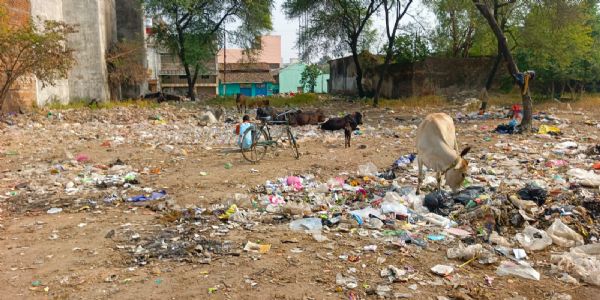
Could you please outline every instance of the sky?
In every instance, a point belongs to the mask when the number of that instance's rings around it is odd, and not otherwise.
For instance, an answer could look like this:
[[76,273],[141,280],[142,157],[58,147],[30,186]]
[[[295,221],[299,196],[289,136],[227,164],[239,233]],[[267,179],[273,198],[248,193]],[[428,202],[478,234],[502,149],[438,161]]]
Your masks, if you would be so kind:
[[[273,30],[271,34],[281,36],[281,42],[283,63],[289,63],[290,58],[298,58],[298,51],[295,46],[297,37],[297,33],[299,24],[298,19],[292,19],[288,20],[281,8],[282,3],[286,0],[275,0],[275,6],[273,10]],[[427,27],[433,25],[435,18],[432,13],[427,10],[421,3],[421,1],[417,0],[409,9],[407,15],[401,22],[405,24],[412,22],[418,22]],[[382,34],[380,39],[380,44],[374,46],[377,48],[382,47],[384,43],[384,37],[383,33],[385,29],[385,21],[383,16],[375,16],[375,26]]]

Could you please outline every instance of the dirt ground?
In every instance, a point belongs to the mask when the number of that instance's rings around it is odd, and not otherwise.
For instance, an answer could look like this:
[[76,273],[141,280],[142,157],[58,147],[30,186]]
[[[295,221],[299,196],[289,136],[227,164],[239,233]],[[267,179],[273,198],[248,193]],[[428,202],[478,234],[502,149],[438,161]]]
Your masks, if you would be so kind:
[[[446,258],[447,242],[430,242],[427,248],[413,247],[401,248],[355,232],[328,231],[329,242],[317,242],[311,235],[289,231],[288,222],[262,222],[250,227],[220,223],[216,218],[198,226],[212,239],[230,241],[240,250],[248,240],[272,245],[268,253],[261,254],[242,251],[234,255],[213,255],[209,263],[156,259],[140,266],[126,250],[132,233],[138,233],[144,237],[166,226],[164,212],[151,205],[122,202],[89,207],[81,203],[99,195],[94,193],[73,195],[66,193],[58,176],[47,173],[47,168],[69,160],[68,154],[85,153],[90,159],[88,165],[108,165],[120,159],[139,172],[140,186],[167,190],[172,206],[208,208],[231,204],[235,194],[251,194],[251,189],[267,181],[291,175],[314,174],[321,182],[341,174],[355,172],[359,165],[372,162],[383,170],[400,156],[414,151],[414,129],[420,118],[433,111],[461,111],[461,107],[421,109],[375,109],[347,103],[332,103],[325,108],[330,114],[360,110],[364,112],[366,125],[379,129],[375,134],[354,135],[351,148],[343,149],[343,137],[339,135],[300,140],[300,160],[295,160],[286,148],[278,156],[270,155],[258,164],[247,163],[239,153],[224,153],[224,145],[204,145],[200,143],[171,143],[180,151],[177,156],[161,149],[161,134],[140,142],[139,136],[161,129],[173,122],[195,126],[194,114],[201,109],[194,106],[162,106],[156,109],[119,108],[108,110],[63,111],[59,117],[40,113],[12,118],[13,125],[0,124],[0,197],[0,281],[2,285],[0,299],[359,299],[376,299],[371,291],[381,284],[390,284],[396,297],[410,297],[414,299],[435,299],[439,296],[461,299],[550,299],[559,294],[569,294],[574,299],[597,299],[600,288],[582,284],[573,285],[559,281],[551,271],[549,257],[554,248],[530,255],[530,260],[541,274],[540,281],[495,275],[496,265],[466,264],[444,279],[428,270],[436,264],[463,264]],[[460,143],[474,145],[472,158],[494,151],[496,142],[504,141],[523,146],[533,139],[539,144],[560,141],[561,137],[548,139],[531,135],[498,135],[489,131],[504,120],[472,120],[456,124]],[[563,136],[589,144],[599,143],[599,129],[583,121],[600,119],[600,110],[555,112],[556,116],[569,121]],[[387,264],[414,269],[414,276],[406,282],[390,283],[379,274]],[[359,279],[357,287],[350,290],[336,284],[336,273],[351,274]],[[111,123],[125,141],[119,144],[110,138],[117,133],[102,129]],[[168,124],[155,124],[147,118],[159,112]],[[354,263],[338,257],[360,252],[360,260]],[[363,251],[363,246],[372,244],[379,245],[375,252]],[[52,207],[64,207],[57,215],[45,212]],[[486,283],[485,276],[495,277],[491,285]],[[22,183],[30,186],[24,190],[17,188]],[[101,146],[105,140],[114,141],[108,146]],[[172,136],[178,135],[177,128],[172,128]],[[77,177],[66,170],[63,175]],[[224,167],[228,162],[234,166],[229,169]]]

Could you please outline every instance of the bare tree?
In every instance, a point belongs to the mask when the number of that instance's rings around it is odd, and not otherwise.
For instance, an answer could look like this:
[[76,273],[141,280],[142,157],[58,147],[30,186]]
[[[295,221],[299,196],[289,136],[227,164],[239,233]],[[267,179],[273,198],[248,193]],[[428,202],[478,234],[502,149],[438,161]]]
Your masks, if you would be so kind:
[[380,68],[379,77],[375,92],[373,106],[378,107],[380,94],[384,80],[384,78],[389,68],[394,52],[394,48],[399,27],[399,23],[406,13],[413,1],[414,0],[408,0],[406,4],[402,6],[402,2],[398,0],[383,0],[383,4],[386,26],[387,45],[384,63]]
[[473,2],[482,15],[487,21],[490,27],[497,39],[499,48],[507,64],[508,69],[511,75],[516,81],[520,88],[523,108],[523,118],[521,122],[521,128],[525,131],[530,131],[532,126],[532,103],[529,91],[529,83],[530,79],[533,79],[534,74],[528,72],[520,73],[509,48],[505,35],[492,14],[488,5],[478,0],[473,0]]

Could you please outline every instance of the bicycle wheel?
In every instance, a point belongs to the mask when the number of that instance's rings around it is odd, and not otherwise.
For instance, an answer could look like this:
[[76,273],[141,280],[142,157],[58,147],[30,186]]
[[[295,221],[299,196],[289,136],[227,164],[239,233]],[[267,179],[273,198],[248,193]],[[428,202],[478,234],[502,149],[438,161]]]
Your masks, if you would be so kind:
[[[250,162],[255,163],[261,160],[264,156],[270,143],[268,140],[268,136],[264,130],[255,128],[248,128],[243,136],[241,148],[242,154],[245,159]],[[251,143],[245,147],[244,141],[251,141]]]
[[290,128],[288,126],[287,131],[287,133],[290,145],[290,147],[293,153],[293,155],[295,159],[299,159],[300,154],[299,153],[297,142],[295,137],[292,132]]

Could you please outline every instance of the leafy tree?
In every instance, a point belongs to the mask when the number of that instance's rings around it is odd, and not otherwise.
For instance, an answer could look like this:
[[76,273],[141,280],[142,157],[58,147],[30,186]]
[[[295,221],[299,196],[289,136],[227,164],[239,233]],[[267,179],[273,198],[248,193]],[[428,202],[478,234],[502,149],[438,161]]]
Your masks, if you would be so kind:
[[545,0],[537,2],[531,2],[530,11],[524,22],[522,44],[518,51],[519,62],[526,67],[535,69],[540,75],[541,84],[545,87],[554,98],[556,85],[560,87],[561,96],[567,86],[574,99],[575,91],[583,89],[583,83],[594,80],[598,56],[598,49],[593,47],[595,42],[593,34],[594,12],[585,2],[578,2],[563,0]]
[[412,32],[407,32],[402,34],[397,37],[393,49],[393,58],[394,62],[399,63],[413,63],[417,62],[422,61],[430,55],[429,45],[427,39],[421,35],[416,31]]
[[371,19],[383,3],[378,0],[286,0],[283,5],[283,9],[289,18],[309,17],[308,25],[298,36],[298,45],[308,44],[312,47],[303,47],[305,57],[312,53],[319,51],[343,53],[350,50],[356,70],[356,81],[358,93],[361,98],[365,96],[363,85],[363,68],[360,61],[359,55],[372,45],[374,35]]
[[383,65],[380,69],[378,82],[375,91],[373,106],[378,106],[379,97],[383,82],[394,54],[394,47],[396,43],[397,33],[399,29],[399,24],[401,20],[405,15],[413,0],[409,0],[403,5],[402,1],[396,0],[383,0],[383,13],[385,17],[386,29],[387,45],[385,53],[385,59]]
[[224,24],[236,21],[239,25],[234,31],[228,31],[230,38],[240,45],[247,49],[260,49],[260,41],[257,37],[267,31],[272,29],[271,16],[271,9],[273,5],[273,0],[142,0],[147,14],[153,17],[156,22],[154,29],[156,39],[159,44],[177,55],[183,66],[187,77],[188,91],[191,100],[195,100],[194,87],[198,76],[204,69],[204,63],[214,58],[218,50]]
[[54,85],[56,81],[67,76],[74,63],[73,49],[67,47],[67,36],[75,31],[74,27],[63,22],[34,20],[19,26],[10,26],[7,14],[0,10],[0,112],[7,99],[8,92],[19,79],[29,75],[35,75],[43,86]]
[[318,76],[322,73],[318,65],[314,64],[310,64],[305,68],[301,74],[301,85],[306,88],[307,87],[310,92],[314,94],[315,90],[316,83]]
[[433,35],[432,41],[433,47],[435,52],[453,57],[467,57],[474,42],[474,38],[477,28],[481,23],[478,19],[477,11],[469,0],[425,0],[424,3],[435,13],[437,20],[437,25]]

